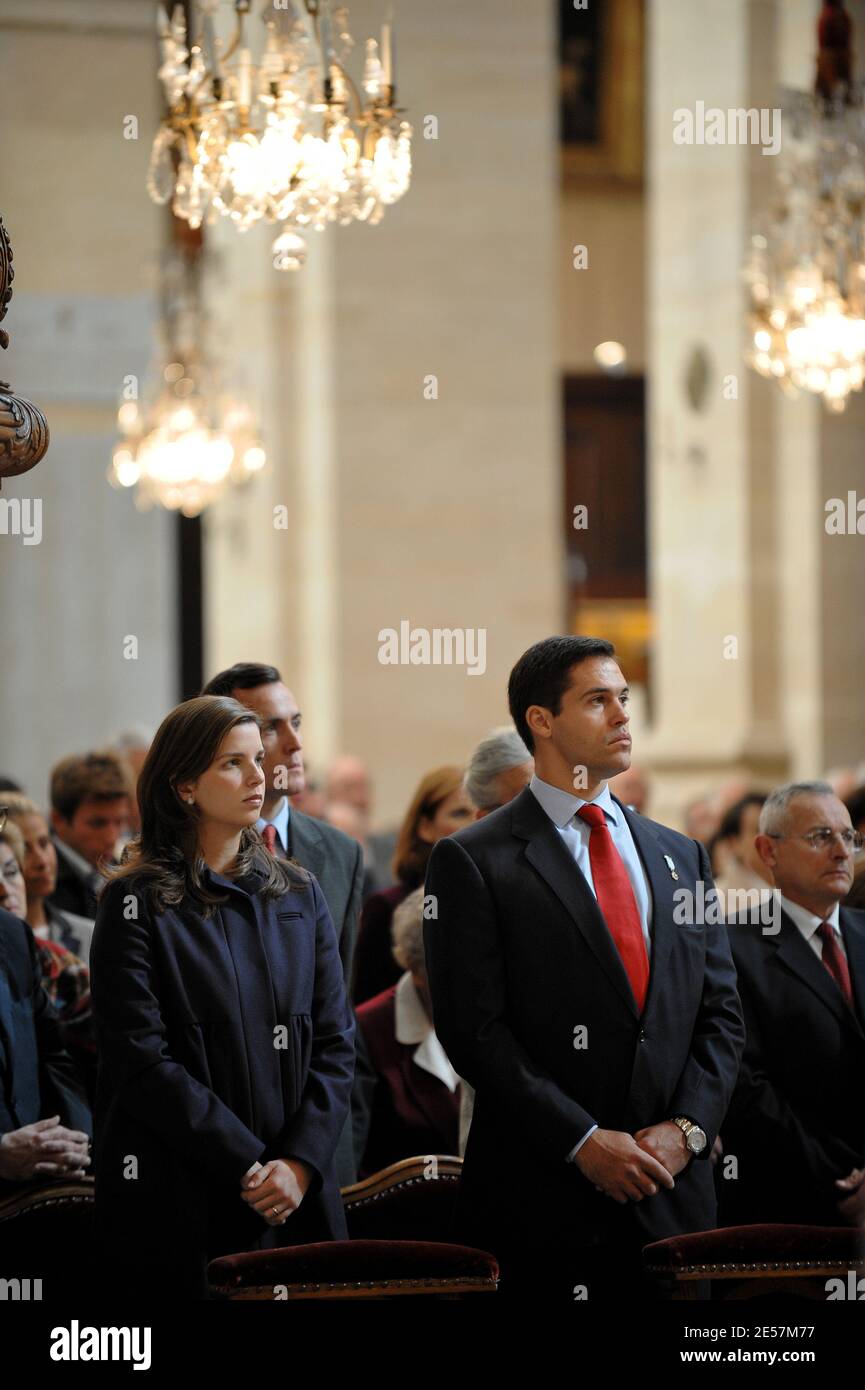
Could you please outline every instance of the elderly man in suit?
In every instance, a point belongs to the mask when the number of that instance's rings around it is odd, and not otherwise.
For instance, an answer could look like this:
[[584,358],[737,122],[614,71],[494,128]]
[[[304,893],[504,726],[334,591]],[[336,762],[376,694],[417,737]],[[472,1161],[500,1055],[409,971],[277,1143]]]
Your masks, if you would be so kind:
[[718,1182],[724,1224],[770,1222],[838,1225],[860,1221],[865,1213],[865,1085],[865,912],[839,906],[852,884],[854,855],[863,843],[848,811],[826,782],[801,782],[780,787],[769,796],[761,810],[755,845],[776,887],[775,913],[740,914],[727,921],[746,1024],[746,1044],[740,1074],[722,1136],[727,1160]]
[[[303,757],[302,715],[292,691],[283,682],[278,668],[257,663],[238,663],[209,680],[201,694],[230,696],[254,711],[263,721],[261,735],[265,753],[266,792],[257,826],[273,853],[292,858],[317,877],[335,928],[346,987],[349,993],[364,870],[362,846],[339,830],[292,807],[288,798],[301,792],[306,784]],[[357,1181],[357,1162],[350,1115],[338,1145],[336,1157],[337,1174],[341,1187]],[[365,1089],[353,1098],[354,1108],[367,1106]],[[368,1116],[356,1116],[360,1135],[364,1136]]]
[[[610,795],[606,781],[630,765],[628,689],[610,643],[598,638],[552,637],[528,649],[510,673],[509,700],[513,722],[536,762],[532,782],[511,803],[435,847],[427,875],[426,949],[436,1031],[454,1067],[477,1091],[458,1201],[457,1237],[494,1251],[503,1266],[502,1292],[556,1299],[623,1299],[640,1290],[640,1247],[654,1239],[715,1226],[716,1206],[709,1155],[732,1093],[745,1034],[724,927],[701,908],[712,880],[704,847],[627,809]],[[693,910],[681,913],[682,889]]]
[[33,1179],[83,1174],[89,1165],[88,1148],[93,1126],[85,1092],[75,1067],[63,1047],[56,1014],[41,983],[41,974],[33,934],[24,922],[0,908],[0,1183],[19,1184]]

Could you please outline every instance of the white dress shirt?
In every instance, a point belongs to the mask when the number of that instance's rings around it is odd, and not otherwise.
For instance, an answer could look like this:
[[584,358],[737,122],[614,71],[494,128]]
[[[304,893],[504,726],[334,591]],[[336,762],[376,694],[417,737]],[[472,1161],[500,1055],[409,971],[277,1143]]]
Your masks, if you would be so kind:
[[805,908],[787,898],[784,894],[779,892],[779,896],[782,908],[792,920],[817,957],[822,963],[824,943],[818,931],[821,922],[825,921],[832,926],[836,944],[842,954],[847,957],[839,922],[839,907],[837,903],[831,913],[825,918],[815,915]]
[[[651,937],[650,930],[652,903],[650,886],[625,816],[613,800],[607,782],[598,795],[589,802],[574,793],[552,786],[533,774],[529,787],[557,830],[584,877],[593,894],[597,898],[592,876],[589,843],[592,827],[576,815],[583,806],[596,803],[603,810],[613,842],[622,859],[632,886],[648,956],[651,961]],[[573,1161],[575,1155],[598,1126],[594,1124],[583,1136],[567,1156],[567,1161]]]
[[276,815],[269,821],[261,817],[256,821],[256,827],[261,833],[267,824],[273,824],[276,830],[278,844],[284,854],[288,853],[288,830],[290,814],[290,805],[288,797],[283,797]]
[[410,972],[404,972],[397,984],[394,997],[395,1011],[395,1038],[402,1045],[418,1044],[412,1055],[413,1063],[439,1079],[453,1093],[460,1082],[460,1078],[452,1066],[435,1032],[434,1027],[425,1009]]

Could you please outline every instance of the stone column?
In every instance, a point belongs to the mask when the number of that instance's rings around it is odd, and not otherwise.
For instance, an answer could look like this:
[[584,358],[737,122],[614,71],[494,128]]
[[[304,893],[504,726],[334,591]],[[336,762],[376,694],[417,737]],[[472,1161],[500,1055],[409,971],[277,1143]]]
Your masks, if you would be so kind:
[[[855,706],[865,670],[865,655],[853,600],[842,595],[863,578],[861,541],[823,536],[823,499],[861,478],[861,397],[843,418],[829,420],[815,400],[788,401],[743,364],[745,296],[740,272],[750,229],[771,188],[772,160],[757,147],[674,143],[674,111],[683,108],[775,107],[778,84],[810,84],[815,50],[815,12],[811,3],[778,5],[772,0],[710,0],[696,7],[683,0],[655,0],[651,11],[649,65],[650,464],[651,582],[655,628],[653,660],[653,728],[647,751],[657,775],[656,813],[675,822],[687,797],[738,773],[763,786],[790,776],[816,776],[828,762],[861,757],[861,724],[855,729]],[[689,368],[700,398],[700,367],[695,348],[705,353],[702,401],[695,410],[685,391]]]

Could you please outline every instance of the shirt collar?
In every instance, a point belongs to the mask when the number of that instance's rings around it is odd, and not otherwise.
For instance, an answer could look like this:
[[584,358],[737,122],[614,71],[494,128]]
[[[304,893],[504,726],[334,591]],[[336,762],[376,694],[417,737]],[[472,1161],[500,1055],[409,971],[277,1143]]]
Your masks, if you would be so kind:
[[288,831],[290,816],[290,803],[288,797],[284,796],[276,813],[270,820],[260,817],[256,823],[256,828],[261,832],[266,824],[273,824],[276,830],[283,850],[288,853]]
[[806,940],[810,940],[817,931],[821,922],[826,921],[832,926],[835,931],[840,931],[839,920],[839,905],[836,903],[831,913],[825,918],[816,915],[797,903],[793,902],[783,894],[779,892],[782,908],[793,921]]
[[453,1094],[459,1082],[459,1077],[451,1065],[437,1036],[409,971],[401,977],[396,987],[394,999],[396,1041],[403,1045],[419,1044],[415,1049],[412,1060],[417,1065],[443,1082]]
[[600,806],[608,819],[618,826],[620,811],[612,799],[608,783],[604,784],[599,794],[590,802],[573,793],[553,786],[533,774],[529,787],[543,809],[559,830],[563,829],[584,805],[593,804]]

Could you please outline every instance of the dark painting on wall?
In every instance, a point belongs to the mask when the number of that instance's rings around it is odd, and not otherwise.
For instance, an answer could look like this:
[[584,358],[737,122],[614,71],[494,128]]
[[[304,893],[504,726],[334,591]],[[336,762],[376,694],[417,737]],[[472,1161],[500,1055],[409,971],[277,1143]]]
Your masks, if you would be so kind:
[[560,140],[567,145],[596,144],[601,139],[602,123],[600,107],[601,85],[600,67],[603,0],[595,0],[586,9],[574,9],[573,0],[559,0],[560,94]]
[[563,179],[567,185],[595,181],[637,185],[642,181],[643,156],[645,0],[590,0],[585,8],[576,8],[572,0],[558,0],[560,142]]

